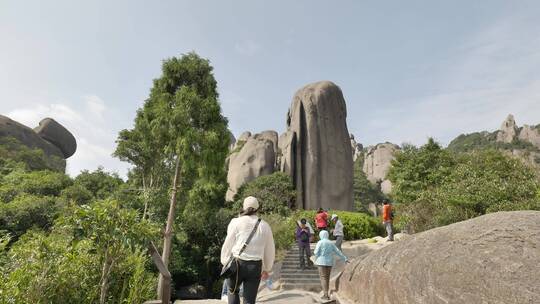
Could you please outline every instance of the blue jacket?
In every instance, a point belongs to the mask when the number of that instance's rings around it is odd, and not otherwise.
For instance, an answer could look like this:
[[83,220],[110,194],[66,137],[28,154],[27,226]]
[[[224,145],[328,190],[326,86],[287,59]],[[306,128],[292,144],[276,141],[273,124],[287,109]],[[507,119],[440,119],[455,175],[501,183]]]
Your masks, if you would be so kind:
[[347,261],[347,257],[334,245],[334,243],[329,240],[329,232],[324,230],[320,232],[319,236],[321,240],[317,243],[315,248],[314,255],[316,257],[315,264],[321,266],[334,266],[334,254],[338,255],[342,260]]

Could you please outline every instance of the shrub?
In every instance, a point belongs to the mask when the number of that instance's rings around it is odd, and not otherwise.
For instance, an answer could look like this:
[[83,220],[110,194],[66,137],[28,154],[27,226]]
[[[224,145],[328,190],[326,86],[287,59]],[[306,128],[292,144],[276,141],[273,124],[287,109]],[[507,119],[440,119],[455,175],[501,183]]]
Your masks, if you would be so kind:
[[277,172],[270,175],[261,176],[250,182],[242,186],[235,197],[235,201],[233,205],[233,209],[240,210],[244,199],[249,196],[254,196],[259,200],[260,206],[260,212],[264,214],[275,213],[285,216],[290,214],[291,208],[294,204],[296,196],[296,192],[292,183],[289,175],[281,172]]
[[[345,240],[352,240],[368,238],[384,234],[384,230],[380,221],[376,218],[363,213],[343,211],[329,211],[329,217],[334,213],[338,215],[344,226]],[[296,227],[296,221],[305,218],[315,230],[315,220],[316,210],[304,210],[295,212],[291,216],[291,221],[289,224],[290,231],[295,231]],[[333,223],[330,223],[330,229],[333,229]]]

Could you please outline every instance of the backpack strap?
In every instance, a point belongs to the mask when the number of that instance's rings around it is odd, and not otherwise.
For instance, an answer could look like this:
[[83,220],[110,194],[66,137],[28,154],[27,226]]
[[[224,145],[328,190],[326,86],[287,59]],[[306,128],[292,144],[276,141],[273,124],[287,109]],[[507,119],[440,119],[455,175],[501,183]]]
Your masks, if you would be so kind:
[[240,256],[246,248],[249,243],[253,237],[261,221],[261,218],[259,218],[256,223],[248,238],[241,249],[238,254],[238,256]]

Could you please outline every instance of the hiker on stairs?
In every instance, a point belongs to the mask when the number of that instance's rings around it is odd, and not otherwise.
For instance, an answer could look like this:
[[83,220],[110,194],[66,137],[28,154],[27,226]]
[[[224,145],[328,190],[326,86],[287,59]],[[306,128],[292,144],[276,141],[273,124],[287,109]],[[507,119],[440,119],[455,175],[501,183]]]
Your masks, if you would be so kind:
[[299,225],[297,227],[296,234],[296,238],[299,249],[299,253],[300,267],[304,271],[306,267],[306,260],[309,268],[313,265],[310,259],[311,255],[310,240],[311,236],[310,229],[306,225],[307,222],[305,218],[302,218]]
[[329,300],[329,284],[331,271],[334,264],[334,255],[338,255],[340,258],[346,262],[348,261],[347,257],[336,247],[334,243],[329,240],[329,235],[328,231],[324,230],[319,233],[320,240],[317,244],[314,253],[316,259],[315,262],[319,269],[319,273],[322,287],[323,291],[323,295],[322,300]]

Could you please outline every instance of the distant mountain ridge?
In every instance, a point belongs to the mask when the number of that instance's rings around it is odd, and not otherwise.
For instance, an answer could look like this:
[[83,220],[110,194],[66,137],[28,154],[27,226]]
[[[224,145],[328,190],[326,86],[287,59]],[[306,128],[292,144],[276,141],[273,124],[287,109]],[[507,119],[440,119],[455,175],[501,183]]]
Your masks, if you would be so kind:
[[457,152],[467,152],[485,149],[495,149],[503,151],[508,154],[519,158],[531,165],[540,171],[540,124],[530,126],[526,125],[518,127],[512,114],[510,114],[501,125],[500,129],[493,132],[484,131],[467,134],[462,134],[450,142],[447,149]]

